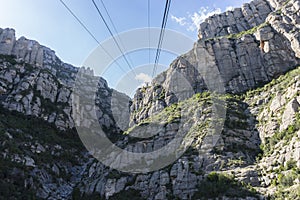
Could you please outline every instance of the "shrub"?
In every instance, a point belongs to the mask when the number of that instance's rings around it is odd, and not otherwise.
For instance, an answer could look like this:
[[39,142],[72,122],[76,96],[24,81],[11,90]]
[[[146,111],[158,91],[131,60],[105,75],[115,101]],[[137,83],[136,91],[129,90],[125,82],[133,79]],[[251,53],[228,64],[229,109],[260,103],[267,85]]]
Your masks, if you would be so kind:
[[286,175],[280,174],[278,177],[278,182],[281,186],[285,187],[292,186],[294,182],[294,181],[297,177],[297,174],[293,171],[288,172]]
[[80,200],[81,198],[81,194],[80,189],[76,187],[76,188],[73,189],[72,195],[72,199],[75,200]]
[[143,199],[139,191],[137,190],[132,189],[128,189],[128,190],[123,191],[119,193],[115,194],[108,199],[113,200],[143,200],[144,198]]
[[285,167],[286,170],[294,169],[298,166],[296,164],[297,162],[292,159],[288,161],[287,160]]
[[12,55],[8,55],[0,54],[0,59],[8,62],[13,65],[17,64],[16,57],[17,56]]
[[226,196],[231,197],[244,197],[249,196],[256,197],[256,191],[251,187],[239,182],[235,180],[234,181],[234,177],[227,174],[220,173],[214,172],[212,172],[207,175],[207,177],[199,184],[198,191],[194,194],[193,199],[198,199],[217,198]]

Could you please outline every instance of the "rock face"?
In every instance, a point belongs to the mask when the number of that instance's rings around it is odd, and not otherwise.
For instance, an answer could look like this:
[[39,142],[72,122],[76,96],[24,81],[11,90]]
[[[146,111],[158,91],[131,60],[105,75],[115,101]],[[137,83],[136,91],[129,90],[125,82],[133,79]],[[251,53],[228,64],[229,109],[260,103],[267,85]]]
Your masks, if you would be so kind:
[[[71,116],[71,108],[72,100],[71,98],[72,90],[78,69],[59,60],[54,51],[41,45],[37,42],[22,37],[16,41],[14,29],[0,29],[0,53],[2,54],[0,68],[0,82],[1,84],[0,89],[2,94],[1,99],[1,104],[6,108],[20,112],[42,118],[51,123],[55,123],[56,126],[62,129],[74,128],[74,122]],[[108,86],[106,81],[96,76],[96,80],[99,81],[98,88],[99,93],[98,100],[102,107],[104,113],[109,113],[110,97],[113,91]],[[80,73],[86,76],[85,80],[88,81],[90,77],[94,77],[93,70],[87,68],[81,68]],[[103,115],[100,117],[107,120],[101,120],[108,127],[113,123],[111,117],[107,115]],[[121,96],[128,98],[124,94],[117,93]]]
[[[270,2],[261,0],[257,0],[243,6],[244,7],[218,15],[214,15],[201,24],[199,32],[201,36],[199,41],[194,45],[194,49],[178,58],[171,64],[169,69],[153,80],[152,87],[144,88],[137,92],[133,102],[132,110],[141,110],[132,120],[133,123],[151,115],[153,111],[161,110],[165,107],[177,101],[176,96],[172,90],[172,84],[175,82],[174,77],[174,73],[178,73],[187,80],[196,93],[209,89],[216,92],[225,92],[236,94],[261,86],[282,74],[292,69],[300,64],[299,55],[299,1],[274,1]],[[241,22],[244,28],[237,28]],[[153,100],[158,94],[161,98]],[[232,26],[228,25],[229,21]],[[224,87],[224,91],[220,87]]]
[[[299,158],[299,130],[300,126],[299,97],[300,85],[299,68],[291,72],[275,81],[265,86],[262,90],[253,92],[246,98],[246,102],[252,105],[250,111],[253,115],[255,115],[258,122],[257,126],[262,142],[261,147],[264,153],[260,160],[257,163],[256,170],[262,172],[260,179],[261,189],[265,194],[274,195],[278,198],[282,198],[283,193],[290,197],[291,199],[294,194],[284,192],[284,188],[287,188],[295,184],[299,179],[299,177],[295,176],[293,170],[299,169],[300,165]],[[282,178],[282,176],[286,176],[292,180],[287,185]]]
[[200,25],[199,34],[199,38],[204,40],[221,36],[225,36],[231,34],[236,34],[248,30],[265,22],[265,20],[270,13],[274,9],[267,0],[255,0],[245,4],[240,8],[236,8],[232,11],[228,11],[224,13],[217,15],[212,16],[208,18],[202,23]]
[[268,16],[267,20],[276,31],[281,34],[285,36],[289,41],[291,45],[291,47],[295,53],[295,54],[299,59],[300,53],[300,43],[299,45],[300,34],[299,29],[300,19],[299,15],[300,3],[299,1],[287,1],[285,5],[280,9],[276,11],[278,12],[273,13]]
[[[299,37],[299,0],[255,0],[239,8],[210,17],[200,24],[199,39],[192,50],[173,61],[168,70],[157,76],[149,86],[138,89],[132,101],[127,96],[109,88],[105,80],[94,76],[92,70],[74,67],[59,60],[53,51],[35,42],[22,37],[17,40],[13,29],[0,29],[0,98],[1,102],[0,137],[1,150],[0,159],[0,187],[9,188],[7,193],[0,191],[0,195],[11,198],[11,194],[20,195],[28,190],[32,196],[24,196],[25,200],[35,197],[45,199],[123,199],[127,198],[138,199],[264,199],[268,197],[297,199],[299,195],[300,146],[299,142],[300,134],[300,81],[298,64],[300,66]],[[192,138],[190,147],[172,163],[152,172],[132,174],[111,169],[90,156],[81,143],[74,130],[75,125],[89,128],[93,125],[89,119],[94,114],[110,140],[117,146],[133,153],[149,153],[160,149],[167,145],[181,132]],[[96,88],[95,102],[83,104],[84,100],[72,89],[77,75],[82,79],[78,86],[86,97]],[[107,154],[111,163],[124,159],[129,163],[135,161],[117,154]],[[148,133],[156,133],[150,137],[139,139],[135,138],[150,124],[158,124],[149,127]],[[147,160],[148,165],[158,166],[169,157],[162,157],[160,161]],[[131,112],[122,112],[125,108]],[[220,125],[221,131],[216,133]],[[94,105],[97,112],[93,112]]]
[[24,36],[17,40],[16,41],[15,32],[13,29],[0,29],[0,38],[1,44],[0,53],[6,55],[14,55],[21,61],[23,61],[29,64],[36,64],[40,66],[48,64],[53,64],[58,59],[56,56],[54,51],[46,47],[40,45],[38,42],[26,39]]

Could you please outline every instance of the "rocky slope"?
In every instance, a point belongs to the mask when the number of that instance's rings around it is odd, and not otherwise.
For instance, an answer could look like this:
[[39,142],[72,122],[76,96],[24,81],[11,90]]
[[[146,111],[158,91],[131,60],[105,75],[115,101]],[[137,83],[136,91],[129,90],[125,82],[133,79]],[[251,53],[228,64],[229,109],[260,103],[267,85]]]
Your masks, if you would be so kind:
[[[52,50],[39,44],[35,41],[29,40],[22,37],[16,41],[14,29],[0,29],[0,40],[1,44],[0,49],[1,58],[0,69],[0,84],[1,104],[6,108],[44,119],[50,123],[54,123],[59,129],[68,129],[74,127],[74,122],[71,116],[72,114],[71,106],[72,102],[71,96],[72,90],[76,77],[77,73],[83,74],[87,81],[92,76],[94,76],[93,70],[84,67],[79,69],[63,62],[58,58]],[[101,110],[106,114],[100,116],[102,123],[108,127],[113,124],[113,120],[109,113],[110,98],[113,92],[123,98],[129,98],[109,88],[106,81],[100,77],[96,77],[98,81],[98,91],[100,95],[98,99]]]
[[[143,199],[280,199],[284,198],[295,199],[300,195],[300,132],[300,104],[299,47],[299,17],[300,2],[296,0],[256,0],[232,11],[210,17],[200,25],[199,39],[191,51],[179,57],[171,64],[169,69],[155,78],[150,86],[140,88],[132,100],[108,87],[104,79],[94,76],[90,69],[79,69],[64,63],[58,59],[53,51],[23,37],[16,40],[13,29],[0,29],[0,97],[1,101],[0,136],[1,149],[0,162],[0,199]],[[97,79],[96,104],[97,118],[109,138],[119,146],[131,152],[144,153],[155,151],[170,143],[181,132],[186,133],[191,141],[191,146],[173,163],[153,172],[132,174],[110,169],[96,160],[85,150],[76,133],[75,124],[85,127],[91,126],[88,120],[75,121],[72,116],[90,108],[88,105],[80,107],[82,99],[75,99],[71,89],[79,71],[85,83]],[[129,129],[123,132],[120,128],[115,115],[130,105]],[[150,128],[157,133],[150,138],[135,139],[132,134],[139,133],[147,124],[157,124]],[[114,93],[126,103],[112,110],[111,103]],[[87,92],[90,88],[90,84],[81,85]],[[162,164],[148,161],[154,165]],[[223,127],[218,133],[218,126]]]
[[[200,38],[191,51],[175,60],[167,71],[156,78],[153,82],[153,87],[147,88],[145,93],[138,91],[134,100],[133,110],[137,110],[141,107],[147,108],[138,113],[132,120],[137,122],[140,118],[144,118],[161,109],[177,101],[171,86],[177,80],[174,80],[174,73],[179,73],[189,82],[195,93],[201,92],[209,87],[209,89],[218,92],[241,93],[254,88],[261,86],[282,74],[292,69],[300,63],[299,58],[299,1],[270,1],[257,0],[238,8],[219,15],[214,15],[201,24],[199,32]],[[156,94],[164,96],[156,101],[151,101]],[[165,90],[155,86],[160,84]],[[239,23],[243,24],[243,28],[239,28]]]

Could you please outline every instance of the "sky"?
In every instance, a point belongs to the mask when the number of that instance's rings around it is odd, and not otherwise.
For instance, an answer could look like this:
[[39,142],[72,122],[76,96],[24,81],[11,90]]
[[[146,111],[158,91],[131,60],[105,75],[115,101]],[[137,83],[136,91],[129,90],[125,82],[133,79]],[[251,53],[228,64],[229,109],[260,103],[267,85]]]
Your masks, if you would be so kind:
[[[62,4],[59,0],[0,0],[1,5],[0,10],[0,28],[12,28],[16,30],[16,37],[26,36],[26,38],[36,40],[41,44],[54,50],[59,58],[65,62],[78,67],[84,65],[90,56],[99,46],[95,40],[87,33]],[[215,14],[240,6],[251,0],[228,0],[224,1],[216,0],[173,0],[171,4],[166,28],[175,31],[188,37],[193,41],[197,41],[197,30],[200,23],[209,16]],[[103,0],[118,33],[113,32],[114,35],[130,31],[134,29],[148,28],[148,0]],[[91,0],[63,0],[77,16],[101,43],[112,39],[104,24],[101,20]],[[150,50],[144,49],[144,50],[129,52],[126,56],[130,62],[132,68],[139,68],[132,78],[137,81],[133,86],[126,91],[122,89],[125,93],[130,94],[136,89],[136,84],[141,84],[146,81],[150,81],[156,50],[154,49]],[[129,75],[132,71],[129,67],[124,59],[118,58],[119,63],[124,69],[122,72],[115,63],[108,67],[109,69],[104,72],[93,66],[95,73],[104,77],[108,82],[110,87],[116,88],[122,83],[121,79]],[[150,0],[150,27],[161,27],[165,1],[160,0]],[[165,70],[168,66],[178,55],[171,52],[163,51],[160,57],[157,73]],[[112,30],[114,30],[99,0],[95,0]],[[121,47],[126,53],[127,46]],[[152,36],[158,39],[159,33]]]

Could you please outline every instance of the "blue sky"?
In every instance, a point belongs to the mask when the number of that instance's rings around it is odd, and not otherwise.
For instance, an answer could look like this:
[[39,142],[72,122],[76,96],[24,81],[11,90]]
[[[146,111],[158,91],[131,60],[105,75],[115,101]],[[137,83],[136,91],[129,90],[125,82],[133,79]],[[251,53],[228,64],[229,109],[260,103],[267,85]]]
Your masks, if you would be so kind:
[[[30,39],[36,40],[41,44],[49,47],[54,50],[63,61],[77,66],[81,66],[89,55],[98,45],[75,20],[62,5],[58,0],[0,0],[1,5],[0,10],[0,27],[5,28],[10,27],[16,30],[17,37],[24,36]],[[228,0],[224,1],[216,0],[173,0],[170,9],[167,28],[180,32],[187,35],[196,41],[197,37],[197,25],[207,16],[211,14],[221,12],[232,7],[238,7],[251,0]],[[103,0],[118,31],[122,32],[137,28],[142,28],[147,27],[147,0]],[[91,0],[63,0],[86,25],[99,41],[104,41],[110,37],[109,33],[100,19],[93,5]],[[165,1],[159,0],[151,0],[151,27],[160,27],[165,3]],[[148,64],[148,59],[144,60],[144,56],[139,53],[130,55],[134,65]],[[160,63],[166,67],[177,56],[164,52],[161,56]],[[107,74],[103,77],[106,78],[111,86],[116,87],[115,79],[110,79],[111,74]],[[98,0],[96,0],[101,10],[103,10]],[[125,75],[118,72],[116,76],[121,76]],[[154,63],[155,50],[152,54]],[[159,71],[166,69],[162,67]]]

